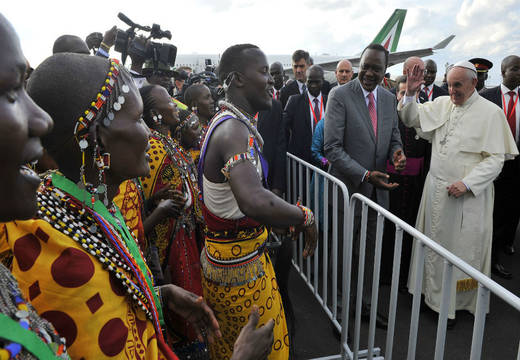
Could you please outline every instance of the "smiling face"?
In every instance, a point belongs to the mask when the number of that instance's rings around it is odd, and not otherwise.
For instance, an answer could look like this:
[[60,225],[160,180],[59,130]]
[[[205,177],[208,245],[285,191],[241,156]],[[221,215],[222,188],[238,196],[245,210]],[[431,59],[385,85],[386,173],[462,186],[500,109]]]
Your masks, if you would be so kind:
[[38,176],[24,165],[39,159],[44,152],[39,138],[49,132],[52,127],[52,119],[33,102],[26,92],[24,86],[24,80],[26,69],[26,61],[22,53],[19,42],[14,30],[5,18],[0,13],[0,155],[0,169],[2,169],[0,180],[0,221],[6,221],[16,219],[26,219],[32,217],[37,210],[36,197],[36,191],[40,183]]
[[364,53],[361,59],[360,64],[360,68],[358,77],[362,86],[365,90],[369,92],[373,91],[382,80],[384,76],[386,70],[385,59],[385,52],[373,49],[367,49]]
[[269,110],[272,105],[273,88],[274,82],[269,72],[269,66],[265,54],[259,49],[251,49],[245,50],[243,56],[247,56],[247,61],[243,73],[245,80],[242,90],[245,97],[249,103],[252,110],[256,112],[263,110]]
[[179,120],[179,112],[176,104],[172,100],[166,89],[160,86],[155,86],[152,90],[151,95],[154,99],[154,108],[162,117],[162,122],[168,125],[172,129],[178,126]]
[[452,102],[456,105],[463,105],[468,98],[474,93],[477,82],[477,78],[471,78],[469,75],[470,70],[460,67],[454,67],[448,72],[447,78],[449,93]]
[[125,95],[125,102],[120,111],[118,111],[109,127],[100,126],[98,129],[100,138],[105,152],[110,153],[111,159],[110,169],[106,172],[107,176],[107,184],[119,184],[123,181],[129,179],[148,175],[150,171],[148,157],[146,153],[148,146],[148,142],[150,135],[150,130],[146,125],[142,117],[143,109],[143,104],[139,92],[133,83],[127,83],[130,88],[130,92]]

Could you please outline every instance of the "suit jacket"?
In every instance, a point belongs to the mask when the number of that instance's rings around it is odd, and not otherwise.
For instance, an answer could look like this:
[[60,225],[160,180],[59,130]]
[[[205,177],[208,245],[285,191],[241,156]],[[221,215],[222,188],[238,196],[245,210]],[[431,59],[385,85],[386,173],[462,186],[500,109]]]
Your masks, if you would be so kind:
[[284,110],[286,106],[290,96],[294,95],[298,95],[300,94],[298,84],[296,80],[294,80],[287,84],[281,89],[280,100],[280,101]]
[[[504,162],[503,168],[498,178],[513,179],[517,179],[520,174],[520,156],[517,156],[512,160]],[[486,99],[494,103],[498,106],[503,109],[502,104],[502,99],[501,86],[496,86],[498,87],[489,88],[482,90],[479,94]],[[517,147],[519,144],[517,141]]]
[[[396,98],[387,90],[380,86],[377,90],[377,139],[374,133],[371,120],[359,80],[355,79],[343,86],[335,88],[331,91],[325,117],[324,142],[325,154],[332,166],[330,172],[344,182],[349,190],[349,194],[360,193],[370,198],[374,189],[370,183],[362,181],[366,170],[377,170],[385,173],[387,160],[392,160],[393,153],[402,147],[398,123],[397,105]],[[378,203],[386,209],[389,205],[389,195],[387,190],[376,189]]]
[[[283,121],[285,134],[285,138],[287,143],[287,151],[309,163],[313,163],[311,152],[312,136],[311,124],[314,119],[311,119],[310,108],[307,92],[306,93],[291,96],[285,108],[283,115]],[[324,110],[326,109],[327,101],[327,97],[322,94]]]
[[283,122],[283,112],[281,104],[278,100],[273,99],[272,104],[272,109],[259,112],[257,128],[264,141],[263,154],[268,163],[268,184],[270,189],[278,189],[283,192],[285,189],[285,175],[286,161],[285,156],[287,149],[284,135]]
[[[436,98],[440,96],[445,96],[450,94],[444,89],[434,84],[433,87],[432,97],[432,101],[436,99]],[[423,91],[421,91],[420,96],[420,102],[423,103],[428,100],[426,97],[426,93]]]

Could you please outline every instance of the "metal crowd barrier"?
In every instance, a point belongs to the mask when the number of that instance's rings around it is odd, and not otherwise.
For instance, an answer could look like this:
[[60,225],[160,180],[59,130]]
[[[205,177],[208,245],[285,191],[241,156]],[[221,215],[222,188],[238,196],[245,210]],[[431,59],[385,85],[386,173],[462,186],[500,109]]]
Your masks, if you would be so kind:
[[[294,203],[298,197],[304,199],[306,207],[310,205],[310,183],[312,173],[316,177],[323,177],[323,200],[320,204],[318,197],[319,180],[314,181],[314,198],[312,209],[315,215],[317,224],[320,224],[320,206],[323,210],[323,220],[318,230],[321,235],[322,249],[317,248],[314,257],[302,260],[303,238],[299,239],[293,253],[293,265],[313,293],[336,328],[341,334],[341,354],[318,358],[321,360],[344,359],[392,359],[397,303],[403,232],[410,234],[415,239],[416,249],[416,271],[408,345],[407,360],[415,360],[419,321],[425,252],[426,247],[444,259],[444,266],[441,309],[438,318],[434,360],[443,360],[446,340],[447,321],[454,266],[478,282],[478,292],[470,355],[470,360],[479,360],[481,356],[486,316],[491,292],[520,313],[520,298],[516,296],[402,220],[363,195],[356,193],[349,200],[347,188],[340,180],[287,152],[287,188],[286,199]],[[380,348],[375,347],[375,332],[384,223],[386,219],[395,224],[394,254],[385,349],[383,357]],[[360,350],[362,294],[368,213],[369,208],[377,212],[376,242],[372,285],[372,290],[371,309],[368,333],[368,345],[366,350]],[[361,227],[356,302],[353,339],[347,339],[350,316],[349,307],[350,303],[353,237],[355,206],[361,206]],[[338,284],[338,230],[346,235],[342,253],[343,261],[342,273],[344,274],[342,284]],[[338,188],[342,191],[344,220],[342,229],[338,229]],[[339,319],[337,311],[337,294],[338,286],[342,286],[341,313]],[[330,251],[328,247],[329,227],[329,216],[332,216],[332,245]],[[332,207],[329,211],[329,186],[332,186]],[[328,274],[332,270],[332,289],[328,289],[329,283]],[[516,359],[520,360],[520,343]],[[328,261],[332,261],[332,269],[328,268]],[[323,263],[319,268],[320,257]],[[327,297],[332,292],[331,300]]]

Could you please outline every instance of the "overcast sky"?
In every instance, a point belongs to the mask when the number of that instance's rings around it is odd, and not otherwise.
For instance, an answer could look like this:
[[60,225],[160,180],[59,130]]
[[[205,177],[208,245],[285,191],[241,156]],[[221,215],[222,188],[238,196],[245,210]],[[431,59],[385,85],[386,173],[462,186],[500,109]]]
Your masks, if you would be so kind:
[[[506,55],[515,54],[520,55],[520,0],[439,0],[422,5],[418,1],[370,0],[225,0],[145,1],[61,1],[55,0],[31,1],[13,1],[1,11],[14,25],[20,37],[25,55],[34,67],[51,53],[54,40],[62,34],[74,34],[83,38],[93,31],[103,32],[114,25],[126,30],[126,25],[117,18],[117,12],[122,11],[134,21],[143,25],[159,24],[173,33],[172,42],[177,46],[180,54],[202,53],[221,54],[228,46],[238,43],[249,42],[257,45],[268,54],[289,54],[300,48],[308,50],[311,54],[352,55],[359,53],[375,36],[395,8],[408,9],[397,51],[401,51],[432,46],[451,34],[457,35],[447,49],[439,51],[431,57],[438,63],[440,77],[445,63],[477,57],[486,57],[494,63],[487,85],[501,83],[500,62]],[[398,65],[388,69],[394,75],[399,75],[402,66]]]

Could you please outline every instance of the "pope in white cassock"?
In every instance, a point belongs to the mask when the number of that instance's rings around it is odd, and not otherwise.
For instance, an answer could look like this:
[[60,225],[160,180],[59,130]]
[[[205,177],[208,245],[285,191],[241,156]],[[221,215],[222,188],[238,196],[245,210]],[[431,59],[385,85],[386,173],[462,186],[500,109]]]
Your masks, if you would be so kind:
[[[432,156],[430,169],[426,179],[416,224],[417,229],[478,270],[490,276],[494,189],[493,181],[499,174],[505,161],[519,154],[503,111],[493,103],[483,98],[476,92],[477,74],[473,64],[465,61],[456,64],[449,70],[447,78],[450,96],[439,97],[432,102],[417,104],[414,96],[423,81],[423,75],[416,66],[408,74],[406,95],[398,105],[399,116],[406,126],[416,128],[419,135],[432,142]],[[423,284],[425,303],[436,312],[440,313],[443,269],[443,259],[426,247]],[[456,310],[475,312],[478,283],[454,267],[451,296],[448,317],[454,319]],[[414,291],[416,260],[414,255],[410,269],[408,288],[410,292]]]

